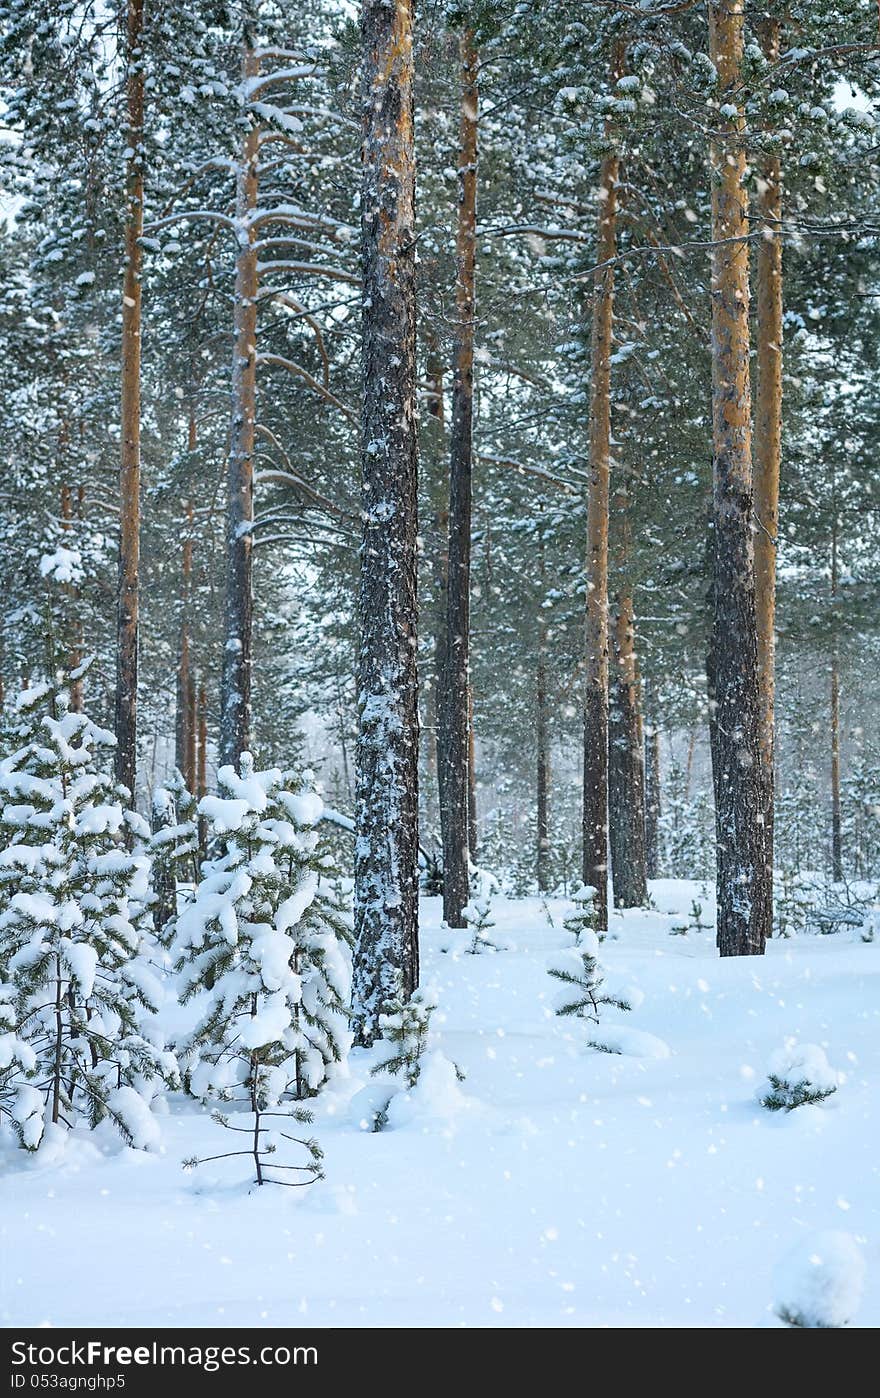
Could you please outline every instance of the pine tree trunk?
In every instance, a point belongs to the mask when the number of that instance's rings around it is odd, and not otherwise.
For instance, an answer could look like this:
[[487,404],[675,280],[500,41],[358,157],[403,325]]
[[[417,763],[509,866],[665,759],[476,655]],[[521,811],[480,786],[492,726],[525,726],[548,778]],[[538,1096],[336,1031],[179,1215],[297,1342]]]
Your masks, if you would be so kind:
[[[204,683],[199,685],[197,708],[197,749],[195,794],[199,800],[207,793],[207,694],[206,687]],[[199,857],[204,858],[206,854],[207,840],[207,825],[204,816],[198,816],[198,837]]]
[[445,663],[438,698],[439,733],[438,759],[443,768],[441,818],[443,853],[443,918],[450,927],[466,926],[462,911],[469,899],[469,712],[469,639],[474,341],[478,90],[476,53],[471,31],[465,28],[460,37],[461,99],[459,159],[459,198],[457,240],[456,324],[450,452],[450,482]]
[[127,0],[126,73],[127,139],[125,258],[122,311],[120,507],[120,544],[117,601],[117,663],[115,697],[115,777],[129,792],[129,803],[134,806],[137,769],[137,717],[140,517],[141,276],[144,208],[143,138],[145,85],[142,52],[144,0]]
[[546,625],[539,614],[536,683],[535,745],[536,749],[536,872],[538,889],[542,893],[549,891],[550,879],[549,794],[550,782],[550,763],[548,731],[546,660]]
[[618,599],[613,635],[614,677],[611,693],[609,736],[609,827],[614,905],[621,908],[642,907],[647,903],[647,880],[645,850],[645,789],[639,711],[639,699],[634,644],[634,624],[632,594],[626,589]]
[[661,811],[660,769],[659,750],[659,730],[653,716],[649,711],[645,729],[644,745],[645,777],[645,859],[647,879],[657,879],[659,875],[659,823]]
[[[175,767],[187,780],[189,747],[192,733],[192,714],[190,704],[191,665],[190,648],[190,633],[191,585],[193,546],[192,535],[193,513],[192,505],[188,504],[184,540],[182,550],[180,620],[178,648],[176,699],[175,746]],[[193,790],[188,779],[188,789]]]
[[[436,784],[438,824],[442,807],[442,771],[438,760],[439,690],[443,674],[446,631],[447,540],[448,526],[448,493],[446,483],[447,461],[443,380],[443,367],[436,336],[429,324],[424,331],[427,345],[425,405],[427,416],[422,443],[423,472],[431,498],[431,525],[429,550],[432,604],[427,619],[423,607],[423,626],[428,624],[433,640],[433,668],[424,681],[426,728],[426,762],[428,774]],[[442,486],[436,479],[442,472]]]
[[[236,218],[240,230],[236,266],[234,316],[235,340],[232,374],[232,400],[227,482],[225,641],[221,684],[220,765],[238,766],[242,752],[250,748],[253,598],[252,587],[253,464],[256,413],[257,269],[256,232],[249,218],[258,205],[259,128],[254,122],[245,135],[237,177]],[[259,74],[260,62],[254,50],[252,33],[246,31],[242,67],[245,83]]]
[[[749,375],[749,270],[744,123],[741,102],[744,19],[740,0],[709,0],[710,52],[719,76],[719,111],[713,116],[717,132],[711,151],[713,171],[712,206],[713,228],[712,325],[715,583],[714,587],[715,693],[717,732],[717,866],[718,944],[722,956],[763,953],[772,915],[772,896],[768,884],[764,834],[765,788],[761,755],[754,570],[750,384]],[[726,107],[735,107],[735,116],[722,116]]]
[[475,747],[474,700],[473,683],[468,685],[468,847],[471,863],[476,867],[478,852],[478,827],[476,766]]
[[413,17],[411,0],[363,0],[361,14],[363,147],[362,203],[363,321],[362,492],[363,531],[359,599],[358,711],[359,719],[356,806],[354,1002],[360,1015],[359,1035],[363,1043],[371,1043],[379,1031],[378,1019],[401,987],[407,997],[418,984],[418,696],[416,661],[417,631],[417,504],[418,448],[415,355],[415,167],[413,131]]
[[[153,923],[156,934],[160,936],[176,912],[176,899],[177,881],[173,864],[168,859],[157,859],[153,862],[152,875],[154,899],[153,912]],[[154,793],[151,817],[151,830],[154,835],[176,824],[176,814],[174,800],[168,792],[161,788]]]
[[830,584],[831,588],[831,658],[830,711],[832,826],[832,876],[835,882],[841,882],[843,878],[841,817],[840,764],[840,700],[838,622],[837,610],[838,600],[838,524],[836,478],[836,467],[832,466],[832,515]]
[[187,789],[194,793],[196,778],[197,746],[196,727],[197,723],[195,678],[191,668],[187,682],[186,710],[187,739],[185,753],[185,766],[183,774],[185,778]]
[[595,260],[601,269],[594,274],[593,290],[589,457],[590,478],[587,505],[587,580],[583,792],[583,883],[596,889],[595,905],[598,929],[607,929],[608,833],[608,729],[609,725],[608,658],[608,541],[611,450],[611,357],[613,329],[614,266],[601,266],[616,257],[616,231],[619,167],[618,156],[609,153],[602,161],[599,184],[599,211]]
[[[754,538],[761,752],[766,793],[765,846],[769,880],[772,884],[774,828],[775,630],[776,561],[779,507],[782,417],[783,318],[782,243],[780,233],[782,213],[781,163],[777,154],[764,157],[759,184],[758,211],[763,223],[764,236],[757,243],[757,388],[755,414],[754,490],[755,528]],[[760,28],[764,56],[773,64],[779,59],[781,27],[779,19],[768,18]]]

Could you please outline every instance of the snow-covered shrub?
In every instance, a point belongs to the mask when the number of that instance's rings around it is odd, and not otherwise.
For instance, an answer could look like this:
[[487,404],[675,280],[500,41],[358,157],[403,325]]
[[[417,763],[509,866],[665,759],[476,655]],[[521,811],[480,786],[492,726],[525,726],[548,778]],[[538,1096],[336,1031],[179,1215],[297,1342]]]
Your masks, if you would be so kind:
[[804,932],[807,928],[812,910],[812,900],[802,878],[798,872],[784,867],[775,880],[773,916],[774,920],[773,926],[774,936],[782,938],[789,938]]
[[575,908],[563,919],[563,926],[573,936],[575,947],[579,946],[586,933],[595,932],[596,914],[594,901],[597,891],[591,887],[581,884],[572,891],[571,898]]
[[[181,1049],[188,1089],[200,1099],[241,1103],[255,1114],[254,1135],[261,1137],[266,1116],[307,1119],[294,1103],[313,1095],[350,1050],[350,926],[318,842],[317,826],[323,808],[318,795],[275,769],[255,771],[250,754],[242,754],[240,777],[231,766],[218,772],[219,795],[203,797],[198,808],[220,853],[205,863],[194,899],[179,912],[173,948],[184,1002],[201,992],[206,996],[205,1012]],[[311,1179],[319,1172],[317,1146],[303,1141],[311,1156],[303,1168]],[[258,1183],[268,1182],[255,1151]]]
[[491,904],[489,895],[478,894],[474,896],[462,910],[462,915],[468,925],[470,936],[470,945],[466,948],[469,954],[478,954],[486,950],[497,951],[498,947],[488,934],[496,925],[491,912]]
[[419,988],[406,1000],[400,990],[390,1005],[388,1012],[380,1016],[379,1023],[381,1038],[378,1045],[380,1058],[371,1070],[373,1075],[383,1073],[402,1078],[407,1088],[415,1087],[419,1079],[423,1057],[427,1046],[431,1017],[437,1004],[436,992],[427,988]]
[[712,930],[712,923],[702,921],[704,909],[702,903],[696,899],[692,899],[689,918],[685,923],[675,924],[670,928],[670,935],[687,935],[692,932],[700,933]]
[[0,762],[0,1111],[10,1116],[22,1147],[36,1150],[50,1122],[60,1128],[110,1119],[128,1144],[143,1148],[154,1144],[158,1134],[148,1103],[160,1082],[176,1082],[176,1066],[152,1020],[160,995],[138,924],[149,882],[149,859],[124,847],[127,816],[107,765],[116,739],[83,714],[69,711],[67,691],[53,681],[21,693],[6,741],[11,750]]
[[832,1095],[838,1088],[841,1076],[830,1066],[822,1048],[816,1045],[791,1043],[772,1056],[766,1080],[759,1093],[760,1104],[769,1110],[783,1110],[787,1112],[806,1104],[817,1104]]
[[[602,1007],[612,1007],[626,1011],[632,1008],[631,1002],[623,996],[605,991],[603,976],[598,959],[599,943],[596,933],[585,929],[581,934],[581,942],[578,948],[568,948],[554,953],[547,965],[548,974],[561,984],[554,1006],[556,1014],[565,1017],[574,1017],[590,1025],[599,1025]],[[605,1051],[612,1051],[600,1042],[589,1039],[589,1045]]]
[[853,1319],[860,1303],[866,1269],[862,1252],[854,1238],[845,1232],[830,1230],[815,1232],[796,1245],[777,1268],[775,1280],[775,1313],[787,1325],[794,1328],[842,1328]]
[[868,909],[859,932],[859,938],[862,942],[871,943],[880,939],[880,906],[875,906]]
[[[443,1115],[441,1100],[448,1105],[456,1094],[449,1089],[449,1082],[461,1083],[465,1076],[459,1067],[437,1050],[429,1050],[430,1024],[438,1000],[433,989],[419,988],[406,1000],[400,987],[387,1012],[380,1017],[379,1024],[382,1036],[377,1042],[378,1058],[371,1070],[371,1076],[380,1079],[360,1091],[353,1100],[354,1114],[361,1128],[377,1132],[388,1126],[401,1125],[412,1118],[414,1112],[422,1111],[429,1115]],[[418,1101],[413,1097],[418,1090]]]

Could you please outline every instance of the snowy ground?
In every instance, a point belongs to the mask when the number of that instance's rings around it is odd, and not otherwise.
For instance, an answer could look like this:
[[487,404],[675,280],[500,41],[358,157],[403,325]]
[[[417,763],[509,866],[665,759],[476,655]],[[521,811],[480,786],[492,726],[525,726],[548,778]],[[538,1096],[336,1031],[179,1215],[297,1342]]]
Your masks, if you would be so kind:
[[[350,1079],[325,1098],[314,1128],[326,1152],[326,1180],[308,1190],[246,1190],[246,1160],[182,1171],[182,1158],[228,1148],[229,1136],[192,1103],[178,1098],[162,1122],[164,1147],[159,1155],[72,1141],[59,1161],[5,1153],[0,1198],[0,1321],[3,1325],[412,1326],[759,1326],[770,1323],[774,1268],[813,1229],[842,1229],[860,1241],[867,1266],[867,1285],[857,1324],[880,1325],[880,944],[852,940],[852,933],[772,943],[765,959],[717,960],[711,933],[670,936],[698,889],[662,880],[651,887],[660,911],[614,917],[616,939],[601,949],[609,980],[630,982],[644,991],[644,1003],[630,1015],[609,1014],[606,1025],[626,1021],[630,1048],[669,1056],[607,1055],[581,1049],[577,1026],[554,1017],[547,957],[571,941],[560,925],[568,904],[530,900],[498,904],[498,927],[511,949],[478,957],[441,955],[437,901],[424,903],[423,980],[440,991],[438,1046],[468,1072],[461,1092],[437,1093],[433,1109],[398,1129],[374,1135],[360,1130],[348,1099],[364,1084],[355,1055]],[[770,1115],[753,1098],[771,1056],[789,1037],[820,1045],[847,1080],[826,1104]]]

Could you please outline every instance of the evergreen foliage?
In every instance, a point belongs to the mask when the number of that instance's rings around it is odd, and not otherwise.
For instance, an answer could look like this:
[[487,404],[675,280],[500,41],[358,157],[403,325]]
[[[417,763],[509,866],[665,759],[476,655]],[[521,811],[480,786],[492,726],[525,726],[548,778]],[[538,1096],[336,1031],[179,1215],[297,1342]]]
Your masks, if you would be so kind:
[[147,962],[149,951],[139,919],[148,884],[149,861],[142,853],[126,849],[126,814],[107,766],[116,740],[85,714],[68,709],[68,690],[53,680],[24,691],[18,696],[0,769],[0,990],[6,1032],[0,1070],[0,1109],[11,1116],[22,1146],[36,1150],[48,1125],[67,1127],[110,1120],[129,1145],[154,1145],[158,1131],[148,1109],[157,1087],[177,1082],[176,1064],[151,1022],[162,992]]

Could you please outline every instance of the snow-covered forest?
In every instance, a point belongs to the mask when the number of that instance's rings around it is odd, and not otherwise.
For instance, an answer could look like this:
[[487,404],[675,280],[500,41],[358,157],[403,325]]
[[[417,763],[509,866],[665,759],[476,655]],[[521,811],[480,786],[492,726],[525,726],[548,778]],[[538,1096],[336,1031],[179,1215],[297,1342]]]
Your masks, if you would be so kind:
[[0,0],[0,1323],[4,1326],[833,1328],[880,1324],[880,469],[880,11],[869,0]]

